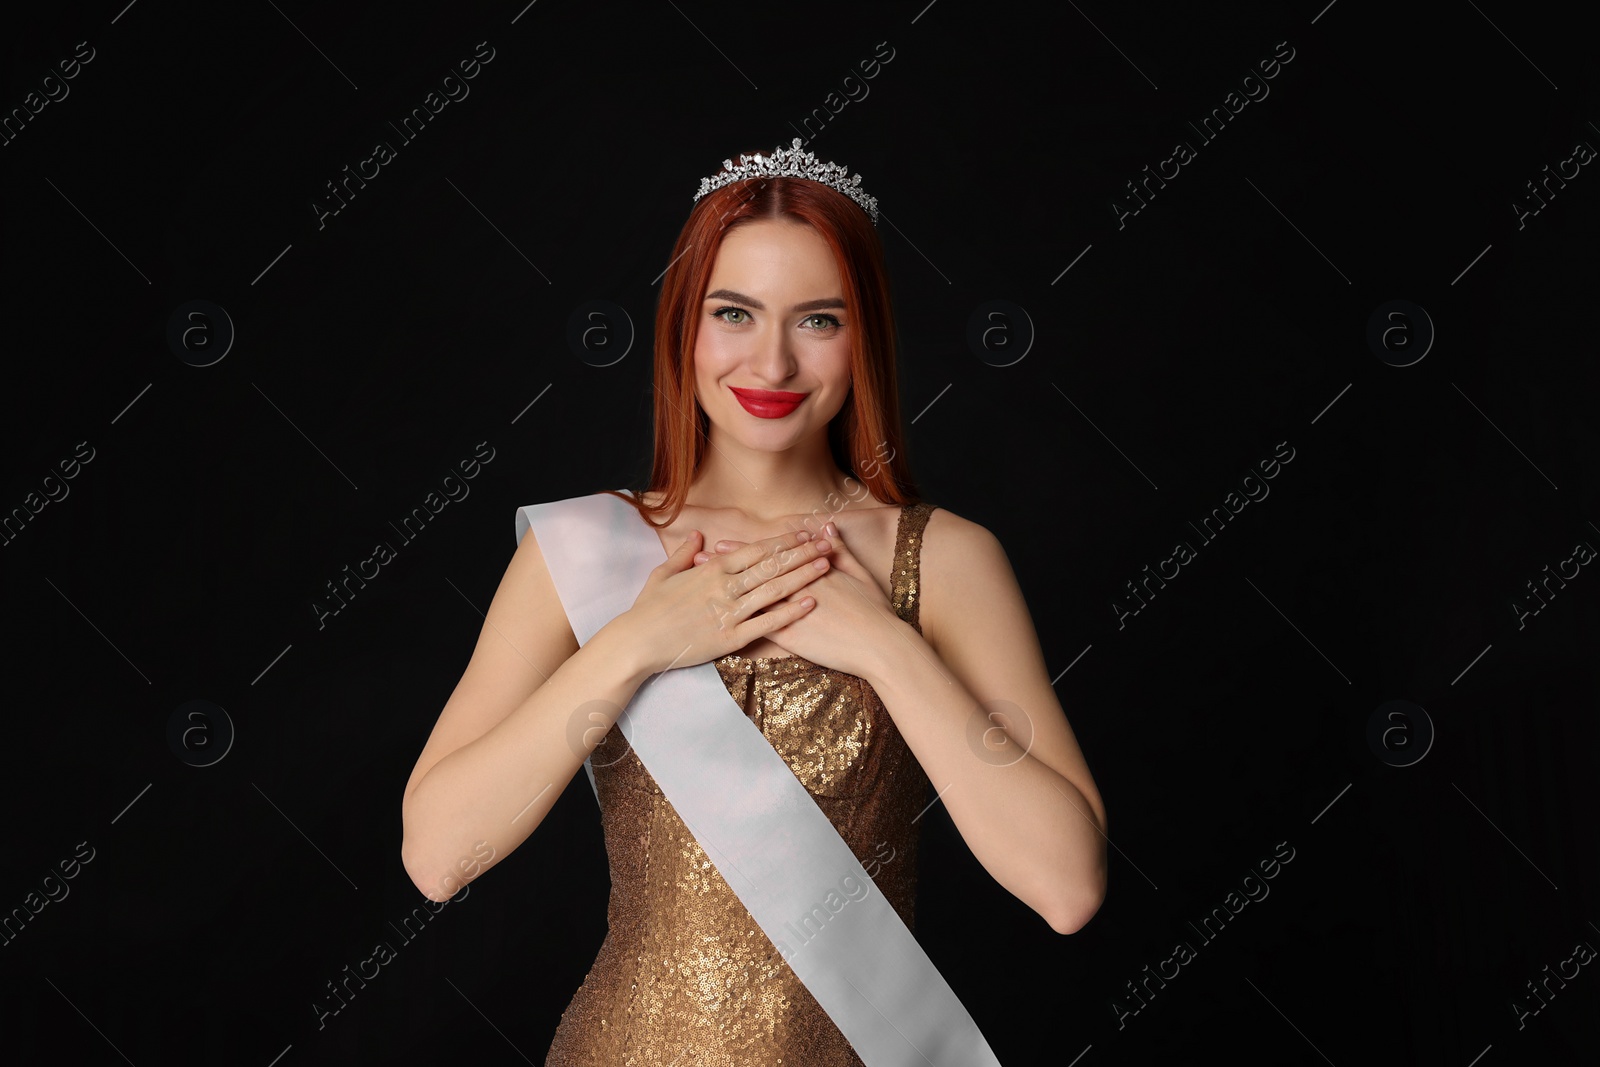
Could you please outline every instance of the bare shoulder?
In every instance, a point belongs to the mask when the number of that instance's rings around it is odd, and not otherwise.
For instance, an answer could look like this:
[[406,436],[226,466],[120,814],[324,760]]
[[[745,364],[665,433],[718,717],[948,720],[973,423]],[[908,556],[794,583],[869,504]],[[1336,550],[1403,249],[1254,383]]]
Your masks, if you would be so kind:
[[953,561],[968,553],[1004,553],[999,541],[987,527],[959,515],[938,505],[930,514],[925,528],[922,560],[937,567]]
[[979,598],[996,594],[998,585],[1008,590],[1017,585],[1009,560],[998,538],[986,527],[940,506],[932,510],[924,529],[919,561],[919,575],[923,598],[919,618],[925,638],[938,649],[940,638],[954,631],[953,622],[959,614],[976,605]]

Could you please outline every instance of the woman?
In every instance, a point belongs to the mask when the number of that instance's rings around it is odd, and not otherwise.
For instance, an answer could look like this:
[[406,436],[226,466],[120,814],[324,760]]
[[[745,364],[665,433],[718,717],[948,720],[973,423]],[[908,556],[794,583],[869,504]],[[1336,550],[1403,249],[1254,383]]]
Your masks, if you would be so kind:
[[602,812],[612,877],[607,941],[559,1025],[546,1065],[643,1063],[860,1065],[864,1062],[788,963],[795,946],[773,944],[713,863],[639,757],[607,729],[656,673],[712,663],[728,694],[790,768],[908,929],[914,921],[917,823],[935,793],[984,868],[1061,934],[1075,932],[1097,911],[1106,887],[1105,808],[1054,693],[1021,591],[1000,544],[984,527],[918,501],[904,454],[896,394],[892,311],[872,201],[837,168],[800,151],[746,156],[703,183],[664,280],[655,328],[655,458],[650,491],[628,498],[665,553],[632,604],[580,645],[536,536],[524,536],[494,599],[472,658],[417,762],[403,798],[405,867],[424,894],[441,901],[523,843],[586,761]]

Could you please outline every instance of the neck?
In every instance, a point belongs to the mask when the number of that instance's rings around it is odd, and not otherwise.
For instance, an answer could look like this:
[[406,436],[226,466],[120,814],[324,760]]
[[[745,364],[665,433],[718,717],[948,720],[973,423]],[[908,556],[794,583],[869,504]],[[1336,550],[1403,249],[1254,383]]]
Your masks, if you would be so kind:
[[700,469],[687,494],[686,503],[696,507],[736,511],[756,523],[772,522],[786,516],[836,510],[850,497],[845,474],[838,469],[833,460],[825,431],[781,452],[748,449],[720,434],[714,425]]

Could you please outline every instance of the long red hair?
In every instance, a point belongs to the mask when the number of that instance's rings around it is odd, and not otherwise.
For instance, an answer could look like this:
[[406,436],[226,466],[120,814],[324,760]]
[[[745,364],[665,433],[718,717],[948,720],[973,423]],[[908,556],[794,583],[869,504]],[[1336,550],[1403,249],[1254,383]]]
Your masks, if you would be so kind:
[[893,309],[881,242],[866,212],[845,194],[810,179],[775,177],[729,183],[698,199],[678,237],[663,282],[655,318],[654,345],[654,457],[648,490],[663,494],[653,508],[641,496],[606,490],[632,503],[648,522],[665,512],[664,526],[678,516],[707,449],[709,420],[695,397],[693,356],[701,317],[699,313],[721,241],[730,228],[746,220],[786,218],[811,225],[831,247],[841,279],[850,339],[851,390],[842,409],[828,427],[829,448],[837,466],[865,485],[879,501],[903,505],[920,499],[906,459],[898,400]]

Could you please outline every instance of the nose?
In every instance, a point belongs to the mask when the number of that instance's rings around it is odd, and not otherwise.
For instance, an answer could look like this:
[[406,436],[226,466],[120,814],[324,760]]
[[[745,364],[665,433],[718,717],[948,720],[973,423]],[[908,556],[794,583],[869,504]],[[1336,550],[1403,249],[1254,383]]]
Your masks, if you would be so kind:
[[750,361],[751,368],[759,379],[776,387],[791,378],[798,368],[789,331],[781,325],[772,325],[756,342]]

